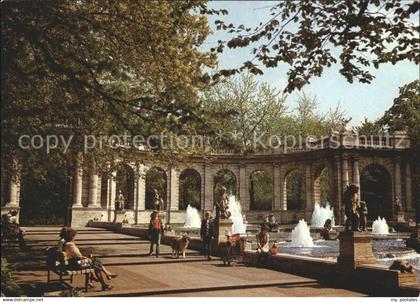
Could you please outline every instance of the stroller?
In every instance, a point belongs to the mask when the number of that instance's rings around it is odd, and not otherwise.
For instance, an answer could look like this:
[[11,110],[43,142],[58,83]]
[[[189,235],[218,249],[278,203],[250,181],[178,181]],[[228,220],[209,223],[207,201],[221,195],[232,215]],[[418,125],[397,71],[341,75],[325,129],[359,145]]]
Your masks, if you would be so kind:
[[232,262],[237,261],[235,262],[240,262],[244,249],[245,241],[245,237],[241,237],[240,234],[235,234],[233,235],[227,235],[227,240],[228,241],[219,243],[218,250],[219,248],[219,253],[223,262],[223,265],[227,265],[230,266]]

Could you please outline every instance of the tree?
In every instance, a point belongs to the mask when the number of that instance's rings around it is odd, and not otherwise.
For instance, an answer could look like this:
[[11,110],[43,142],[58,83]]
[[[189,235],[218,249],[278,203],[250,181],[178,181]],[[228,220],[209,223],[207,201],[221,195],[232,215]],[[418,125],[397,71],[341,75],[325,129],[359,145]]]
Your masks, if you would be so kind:
[[420,147],[420,80],[416,80],[400,88],[399,96],[393,100],[394,102],[390,109],[386,111],[382,118],[379,119],[378,124],[392,132],[398,130],[406,130],[412,141],[412,146],[418,150]]
[[382,126],[385,130],[392,132],[398,130],[406,130],[411,140],[411,147],[413,150],[411,157],[412,175],[414,198],[414,205],[417,209],[417,222],[420,221],[420,159],[419,155],[420,153],[420,80],[416,80],[400,88],[399,95],[394,101],[393,105],[385,113],[382,118],[379,119],[378,124]]
[[366,116],[362,122],[361,126],[358,126],[357,129],[359,135],[377,135],[381,133],[382,132],[382,128],[378,121],[371,121],[367,119]]
[[[285,97],[279,93],[279,91],[266,83],[258,83],[251,73],[247,73],[235,78],[219,83],[203,94],[202,101],[208,115],[214,116],[213,124],[213,128],[218,129],[223,132],[227,139],[232,139],[227,144],[236,151],[247,152],[254,148],[253,143],[256,134],[265,136],[263,140],[266,144],[268,139],[271,135],[278,134],[282,131],[285,125],[285,121],[280,118],[286,114],[284,103]],[[226,113],[231,116],[226,119]]]
[[234,36],[226,41],[219,41],[219,45],[211,50],[215,52],[222,52],[226,50],[226,46],[231,49],[252,47],[253,58],[236,69],[221,70],[214,78],[231,75],[246,69],[255,74],[264,73],[254,61],[257,61],[268,68],[277,68],[280,63],[289,64],[288,77],[288,84],[284,91],[289,92],[300,88],[309,83],[312,77],[319,77],[325,68],[337,63],[341,66],[340,73],[351,84],[355,79],[362,83],[370,83],[374,78],[369,69],[370,65],[376,68],[385,63],[390,63],[394,64],[400,61],[409,60],[418,63],[420,59],[417,54],[419,41],[418,34],[418,19],[419,1],[389,0],[385,1],[377,0],[312,1],[302,0],[283,0],[273,4],[268,20],[260,22],[258,27],[252,28],[241,25],[228,24],[221,20],[216,20],[217,29],[227,31]]
[[[206,127],[199,110],[197,94],[199,89],[207,87],[210,77],[202,70],[215,66],[215,55],[197,50],[210,32],[206,17],[201,13],[207,9],[205,1],[184,2],[174,1],[151,1],[131,2],[90,0],[83,1],[1,1],[2,17],[2,159],[11,163],[12,158],[29,163],[37,162],[41,166],[47,160],[56,162],[59,167],[73,161],[75,154],[83,151],[83,135],[106,136],[127,132],[132,135],[171,134],[205,131]],[[18,139],[22,134],[61,135],[67,138],[74,135],[69,153],[60,148],[45,156],[45,150],[22,150],[18,145]],[[118,157],[125,159],[136,155],[138,150],[95,148],[89,152],[93,160],[103,163]]]
[[277,147],[288,136],[294,136],[298,140],[300,135],[305,140],[309,135],[317,139],[329,134],[331,129],[337,129],[345,118],[345,114],[339,105],[325,114],[318,112],[319,104],[316,96],[311,96],[304,93],[298,96],[296,108],[290,109],[285,106],[286,96],[266,83],[259,84],[250,72],[221,82],[204,93],[202,97],[202,105],[205,109],[206,114],[213,116],[211,127],[218,130],[224,138],[212,145],[218,147],[228,147],[235,152],[244,153],[244,154],[264,150],[271,147]]

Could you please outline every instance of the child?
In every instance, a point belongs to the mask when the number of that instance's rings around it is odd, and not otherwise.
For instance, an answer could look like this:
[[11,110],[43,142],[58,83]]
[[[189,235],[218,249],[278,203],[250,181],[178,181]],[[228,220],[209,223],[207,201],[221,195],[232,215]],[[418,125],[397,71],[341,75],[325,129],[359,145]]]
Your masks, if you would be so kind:
[[361,201],[360,204],[359,210],[360,220],[360,227],[362,231],[366,231],[367,222],[367,218],[368,212],[367,206],[365,201]]
[[278,248],[276,244],[277,243],[274,243],[271,248],[270,251],[271,255],[276,255],[278,252]]

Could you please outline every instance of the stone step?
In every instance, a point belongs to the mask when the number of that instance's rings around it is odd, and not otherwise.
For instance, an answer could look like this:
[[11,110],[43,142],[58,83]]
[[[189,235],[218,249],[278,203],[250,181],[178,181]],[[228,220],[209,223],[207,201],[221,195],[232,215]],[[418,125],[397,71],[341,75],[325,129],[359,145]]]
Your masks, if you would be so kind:
[[84,296],[91,297],[95,296],[108,297],[119,297],[142,296],[155,296],[188,293],[196,293],[199,297],[199,292],[210,291],[217,291],[234,290],[258,288],[275,287],[280,287],[285,286],[289,287],[298,286],[316,286],[317,282],[309,279],[308,281],[282,281],[274,280],[276,281],[253,282],[244,282],[233,284],[228,284],[211,286],[195,287],[188,287],[188,286],[176,288],[163,288],[150,290],[146,288],[129,290],[113,290],[109,292],[89,292],[84,294]]

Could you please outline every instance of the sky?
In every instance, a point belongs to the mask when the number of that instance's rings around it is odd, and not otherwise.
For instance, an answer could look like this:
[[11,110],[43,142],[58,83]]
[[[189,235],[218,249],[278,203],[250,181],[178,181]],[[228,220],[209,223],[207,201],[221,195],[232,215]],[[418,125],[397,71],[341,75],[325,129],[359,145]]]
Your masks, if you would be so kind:
[[[348,117],[352,117],[351,125],[356,126],[361,124],[366,116],[369,120],[374,120],[382,116],[386,110],[392,106],[394,98],[398,97],[400,87],[419,78],[419,66],[412,62],[404,61],[394,65],[390,64],[381,65],[379,69],[370,69],[375,78],[370,85],[356,82],[349,84],[339,72],[340,66],[336,65],[325,69],[321,77],[311,79],[311,83],[305,86],[303,90],[292,93],[287,99],[286,104],[291,108],[295,108],[298,96],[302,93],[317,97],[319,104],[319,111],[326,114],[330,108],[334,108],[339,104]],[[225,40],[232,36],[225,32],[216,30],[215,20],[220,19],[235,25],[243,24],[247,27],[253,27],[269,18],[269,7],[274,3],[267,1],[213,1],[209,3],[210,8],[218,9],[223,8],[228,10],[229,14],[225,16],[210,16],[208,21],[214,33],[208,37],[203,47],[209,48],[217,46],[217,40]],[[228,50],[219,55],[219,69],[240,67],[243,62],[254,58],[249,49],[238,49]],[[284,64],[274,68],[266,69],[259,65],[265,74],[256,78],[262,82],[267,82],[274,87],[283,90],[287,81],[286,74],[288,65]]]

